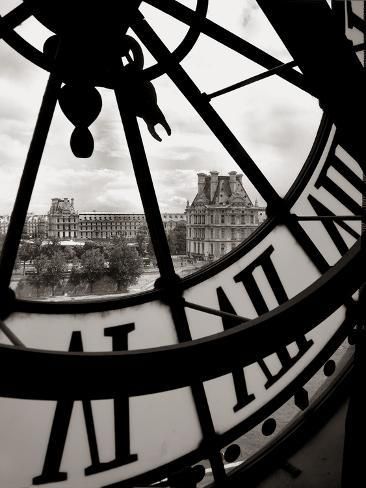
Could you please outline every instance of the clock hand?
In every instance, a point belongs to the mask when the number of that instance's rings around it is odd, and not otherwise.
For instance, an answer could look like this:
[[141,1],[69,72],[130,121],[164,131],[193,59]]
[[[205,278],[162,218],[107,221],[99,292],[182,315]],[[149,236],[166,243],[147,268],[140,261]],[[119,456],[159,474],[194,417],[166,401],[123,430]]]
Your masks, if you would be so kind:
[[134,114],[144,120],[150,133],[157,141],[161,142],[161,138],[154,127],[159,124],[164,128],[168,135],[171,135],[171,129],[157,102],[157,96],[156,91],[151,81],[144,79],[140,76],[144,65],[144,58],[142,49],[138,42],[127,34],[123,39],[123,43],[122,58],[126,58],[129,62],[124,67],[124,72],[125,76],[120,76],[120,81],[123,87],[123,93],[126,94],[126,103]]
[[159,124],[163,127],[169,136],[171,135],[171,129],[165,118],[165,117],[157,103],[157,98],[156,91],[152,83],[148,81],[144,81],[137,86],[134,95],[135,95],[134,104],[133,104],[136,115],[144,120],[150,133],[157,141],[161,142],[162,139],[156,131],[155,126]]

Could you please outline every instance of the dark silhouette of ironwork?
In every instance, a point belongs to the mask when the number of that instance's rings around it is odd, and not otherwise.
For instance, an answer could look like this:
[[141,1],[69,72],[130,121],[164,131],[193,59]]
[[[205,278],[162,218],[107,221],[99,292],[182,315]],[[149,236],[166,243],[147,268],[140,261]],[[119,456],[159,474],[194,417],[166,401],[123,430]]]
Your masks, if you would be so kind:
[[[254,482],[277,465],[286,465],[286,457],[332,413],[349,388],[350,368],[345,368],[335,383],[321,395],[308,419],[291,425],[292,435],[282,436],[251,463],[244,463],[231,473],[226,473],[223,458],[231,463],[241,455],[233,441],[260,423],[263,435],[273,435],[277,426],[271,414],[292,396],[299,410],[305,411],[310,404],[305,384],[324,363],[324,376],[331,376],[335,369],[329,358],[356,324],[356,365],[347,428],[343,485],[349,486],[355,475],[355,444],[351,439],[361,422],[359,386],[364,374],[364,290],[356,305],[350,297],[364,282],[365,247],[363,240],[345,221],[363,219],[363,209],[339,188],[330,185],[324,174],[317,181],[350,210],[352,215],[333,215],[313,198],[309,200],[317,215],[296,215],[291,210],[318,162],[319,150],[334,121],[337,141],[365,168],[364,126],[359,123],[366,110],[359,97],[364,91],[365,74],[354,53],[364,48],[363,43],[353,48],[344,36],[337,9],[331,10],[325,0],[290,2],[286,0],[257,0],[294,59],[285,64],[207,18],[208,0],[198,0],[194,11],[174,0],[146,0],[149,4],[188,25],[188,31],[177,48],[171,52],[139,11],[141,0],[113,3],[107,8],[74,1],[25,0],[0,20],[0,36],[25,57],[50,72],[19,186],[0,260],[0,316],[4,320],[14,312],[67,313],[109,310],[156,299],[169,309],[179,344],[148,350],[128,351],[125,338],[109,353],[82,352],[81,337],[73,336],[70,353],[28,349],[1,320],[0,329],[14,345],[0,345],[0,370],[7,371],[0,383],[0,396],[8,397],[58,401],[51,437],[42,474],[33,481],[40,484],[68,477],[59,470],[73,404],[77,399],[83,402],[92,462],[88,474],[102,471],[106,466],[99,459],[90,404],[91,400],[112,398],[124,413],[123,426],[128,430],[128,397],[190,387],[202,434],[202,443],[192,452],[175,461],[115,485],[135,486],[168,479],[159,486],[194,487],[205,477],[204,467],[196,464],[208,458],[216,485]],[[102,100],[97,87],[108,87],[114,91],[160,274],[153,292],[144,296],[85,304],[38,304],[16,299],[9,288],[23,227],[57,101],[74,128],[69,142],[75,157],[88,157],[93,153],[94,141],[89,128],[101,112]],[[242,247],[201,273],[181,280],[175,272],[137,119],[143,118],[152,137],[160,141],[156,128],[159,123],[170,136],[171,129],[158,103],[158,95],[151,80],[163,74],[169,77],[266,201],[268,205],[268,222]],[[210,103],[210,99],[271,76],[277,76],[316,97],[325,113],[311,156],[290,192],[282,198]],[[234,279],[245,287],[258,315],[254,320],[238,315],[226,297],[218,292],[220,310],[184,299],[185,290],[233,262],[261,242],[262,236],[278,225],[284,225],[323,277],[290,300],[270,258],[271,247]],[[267,404],[223,434],[216,432],[203,382],[231,372],[235,384],[243,389],[236,411],[253,400],[246,389],[243,367],[258,362],[270,385],[275,383],[312,345],[304,336],[343,304],[349,311],[338,330],[309,365]],[[201,92],[180,63],[196,44],[201,33],[266,68],[264,73],[207,95]],[[321,221],[343,258],[332,268],[301,225],[302,221]],[[191,309],[222,318],[224,332],[193,341],[185,309]],[[13,30],[32,15],[54,33],[46,42],[42,52],[30,45]],[[261,265],[279,306],[269,312],[253,275],[253,269]],[[130,454],[128,437],[116,440],[116,458],[110,466],[119,466],[137,459],[137,454]],[[273,376],[266,367],[264,357],[276,352],[281,362],[281,371]],[[362,193],[366,186],[337,163],[342,174]],[[334,222],[358,241],[349,251]],[[364,21],[349,10],[348,22],[364,32]],[[157,61],[152,67],[144,68],[143,44]],[[296,341],[299,351],[292,359],[285,346]],[[47,369],[53,372],[51,380],[42,373]],[[139,41],[126,34],[130,27]],[[297,477],[299,471],[290,465],[289,470]],[[120,433],[122,423],[114,427]]]

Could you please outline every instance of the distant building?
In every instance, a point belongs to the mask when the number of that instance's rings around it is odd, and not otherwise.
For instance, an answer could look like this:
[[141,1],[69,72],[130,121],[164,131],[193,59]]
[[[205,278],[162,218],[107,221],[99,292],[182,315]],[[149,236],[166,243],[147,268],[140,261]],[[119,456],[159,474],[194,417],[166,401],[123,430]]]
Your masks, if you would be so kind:
[[74,199],[64,198],[52,198],[50,210],[48,213],[48,237],[51,238],[57,237],[62,238],[78,238],[79,230],[79,215],[74,208]]
[[[146,228],[146,220],[144,214],[128,214],[119,212],[89,211],[77,212],[74,207],[74,198],[53,198],[48,216],[48,238],[57,237],[64,239],[109,239],[116,237],[123,236],[130,240],[135,239],[138,232]],[[185,221],[185,213],[163,213],[162,218],[165,230],[168,232],[174,228],[179,221]]]
[[123,236],[129,239],[135,238],[140,227],[145,224],[145,218],[144,214],[125,214],[117,212],[106,212],[93,211],[89,212],[79,212],[79,233],[78,237],[81,239],[110,239],[110,238]]
[[24,234],[31,238],[44,238],[48,236],[48,215],[40,215],[28,214],[26,218],[24,229]]
[[186,212],[187,220],[187,254],[192,257],[206,259],[216,259],[230,251],[252,234],[255,230],[266,218],[265,208],[253,204],[242,184],[242,175],[232,171],[226,176],[219,176],[218,171],[211,171],[209,175],[202,173],[198,173],[198,184],[197,193],[191,205],[187,204]]
[[164,228],[167,233],[174,229],[176,226],[178,222],[186,222],[186,214],[184,213],[162,213],[161,215],[162,217]]
[[10,217],[7,215],[3,215],[5,216],[0,216],[0,235],[6,235],[9,223]]
[[[47,237],[48,233],[48,215],[36,215],[32,213],[27,214],[22,233],[23,238],[42,238]],[[0,235],[5,235],[7,232],[10,219],[10,215],[0,216]]]

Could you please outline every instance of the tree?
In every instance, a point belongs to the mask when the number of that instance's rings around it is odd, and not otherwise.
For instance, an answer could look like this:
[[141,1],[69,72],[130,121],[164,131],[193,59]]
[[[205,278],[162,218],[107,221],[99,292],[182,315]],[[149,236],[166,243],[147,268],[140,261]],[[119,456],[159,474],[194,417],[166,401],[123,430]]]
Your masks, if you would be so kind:
[[146,253],[146,250],[148,238],[148,231],[146,226],[145,225],[141,225],[138,230],[136,235],[137,251],[139,255],[139,256],[144,257]]
[[60,238],[56,236],[52,236],[48,241],[41,249],[41,252],[49,257],[53,256],[56,252],[61,251]]
[[115,244],[113,248],[111,249],[109,257],[109,264],[108,273],[112,279],[117,283],[117,292],[119,292],[127,289],[127,287],[136,282],[142,271],[142,259],[136,250],[128,246],[126,239],[120,238]]
[[64,249],[65,260],[66,259],[68,261],[74,261],[72,260],[76,257],[76,253],[72,246],[69,246]]
[[98,248],[94,247],[90,249],[85,251],[81,258],[81,268],[80,272],[82,280],[88,282],[90,286],[90,292],[93,293],[93,288],[94,284],[97,280],[101,278],[106,271],[105,266],[105,260],[103,255]]
[[87,251],[91,250],[92,249],[98,249],[103,256],[105,253],[105,248],[108,247],[109,243],[107,242],[98,242],[90,240],[89,240],[84,243],[84,246],[75,246],[74,249],[75,254],[77,258],[81,259],[82,255]]
[[[46,262],[45,267],[43,273],[43,278],[45,283],[51,287],[51,296],[54,296],[55,287],[59,284],[63,277],[66,270],[66,260],[64,255],[62,251],[57,251],[50,257],[46,258]],[[39,258],[42,259],[42,257]]]
[[178,255],[186,254],[186,222],[177,222],[175,228],[171,230],[168,234],[167,238],[171,254]]
[[36,238],[33,243],[33,259],[41,255],[42,251],[42,239],[38,238]]
[[151,260],[155,263],[156,263],[156,258],[153,245],[152,242],[151,238],[149,235],[147,244],[146,249],[146,251]]
[[83,280],[82,272],[81,267],[81,260],[76,257],[74,257],[70,274],[68,282],[75,287],[77,287]]
[[44,255],[38,255],[34,260],[33,264],[34,266],[34,273],[29,276],[28,280],[36,289],[37,297],[39,297],[39,290],[42,285],[45,284],[45,275],[47,267],[47,257]]
[[51,287],[51,296],[54,296],[55,288],[62,280],[66,269],[66,262],[65,257],[62,251],[57,251],[50,257],[46,254],[42,253],[35,257],[33,262],[34,268],[34,272],[28,278],[29,282],[37,288],[37,298],[39,295],[39,290],[42,285],[49,286]]
[[27,242],[20,244],[20,246],[18,252],[18,258],[23,264],[23,274],[24,276],[25,272],[26,261],[32,260],[34,257],[34,249],[32,244]]

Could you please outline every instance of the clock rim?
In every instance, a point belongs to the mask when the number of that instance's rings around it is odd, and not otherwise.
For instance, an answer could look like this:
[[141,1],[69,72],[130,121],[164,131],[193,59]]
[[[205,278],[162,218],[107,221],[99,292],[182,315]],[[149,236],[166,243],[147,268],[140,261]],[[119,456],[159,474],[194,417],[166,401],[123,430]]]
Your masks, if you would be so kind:
[[[340,345],[344,341],[347,331],[352,325],[352,315],[348,314],[348,324],[344,320],[336,332],[311,362],[300,372],[298,376],[270,400],[266,404],[263,409],[259,409],[246,419],[239,423],[219,437],[214,438],[218,440],[217,447],[221,449],[258,424],[292,397],[296,391],[306,384]],[[206,458],[209,453],[209,446],[201,445],[196,449],[162,466],[119,482],[115,486],[121,487],[132,483],[138,480],[150,479],[154,480],[161,479],[169,472],[182,466],[186,467],[187,463],[194,464]],[[131,351],[118,353],[84,353],[83,356],[104,356],[139,355],[140,351]],[[0,356],[0,361],[4,360],[3,354],[7,350],[12,353],[21,352],[32,354],[35,350],[25,350],[15,346],[1,346],[2,352]],[[16,367],[26,364],[22,361],[15,361],[14,367],[10,367],[10,376]],[[331,270],[325,274],[336,276],[339,280],[339,273]],[[233,334],[234,330],[216,335],[223,336]],[[61,353],[61,355],[76,356],[81,353]],[[202,341],[197,340],[191,342],[211,342],[210,336]],[[281,447],[281,437],[274,439]],[[354,255],[356,250],[351,248],[349,254]],[[254,454],[250,459],[251,464],[256,459]],[[32,374],[33,378],[43,376],[39,374]],[[263,316],[254,321],[263,321]],[[287,303],[278,308],[288,307]],[[163,349],[172,348],[169,346],[157,349]],[[246,469],[247,463],[240,467]],[[342,260],[343,266],[346,258],[345,256]],[[237,332],[242,326],[236,326]],[[272,444],[268,444],[268,449],[271,449]],[[177,345],[180,349],[184,344]],[[278,309],[273,312],[278,315]],[[93,377],[93,372],[87,371]],[[291,427],[296,426],[296,424],[291,423]],[[350,267],[345,265],[349,272]],[[257,452],[261,453],[264,457],[262,450]],[[51,355],[56,353],[49,351]],[[9,365],[5,358],[5,364]],[[188,348],[193,344],[189,343]],[[272,314],[268,312],[267,316]],[[120,378],[118,384],[120,385]]]
[[[340,308],[346,305],[345,316],[338,329],[354,321],[357,313],[357,304],[351,297],[363,283],[363,264],[366,254],[366,250],[359,240],[336,264],[310,286],[283,304],[260,316],[221,332],[189,341],[157,347],[124,351],[77,352],[59,351],[4,345],[0,345],[0,368],[8,367],[9,372],[0,385],[1,396],[43,400],[64,399],[108,399],[122,388],[130,396],[145,395],[190,386],[193,380],[205,382],[231,372],[233,363],[245,367],[277,351],[279,347],[292,342],[312,330]],[[52,383],[47,382],[41,373],[48,368],[54,371]],[[116,380],[114,373],[121,370],[129,371],[128,375]],[[25,370],[18,365],[30,365]],[[258,344],[253,351],[252,343]],[[47,395],[43,384],[47,384]],[[38,381],[35,389],[34,378]],[[22,386],[14,389],[14,384]]]
[[[344,325],[342,325],[313,360],[298,376],[261,408],[245,419],[215,438],[217,449],[223,449],[256,426],[268,416],[275,413],[283,404],[291,399],[296,391],[305,385],[333,354],[344,340]],[[298,431],[306,434],[299,446],[305,444],[306,436],[310,434],[310,428],[315,428],[309,415],[301,415],[292,420],[281,433],[266,445],[251,456],[236,469],[228,474],[228,482],[230,482],[230,477],[255,468],[259,462],[265,460],[269,453],[278,452],[279,457],[290,446],[299,444],[297,436]],[[190,465],[196,464],[207,458],[209,446],[200,445],[195,449],[165,464],[118,482],[106,485],[106,487],[128,488],[135,482],[153,482],[164,478],[170,473]],[[320,398],[315,399],[311,411],[318,421],[319,430],[331,416],[331,409],[338,405],[338,394],[345,395],[344,383],[348,384],[351,372],[352,356],[333,378],[330,384],[320,391]],[[255,476],[260,477],[278,467],[268,460],[269,467],[265,464],[266,471],[261,471],[261,464],[259,464],[259,472]],[[290,432],[292,443],[288,443],[286,432]]]
[[[230,253],[215,264],[219,265],[220,263],[222,266],[222,268],[226,268],[228,266],[227,262],[231,262],[229,258],[225,265],[222,265],[223,262],[225,262],[225,258],[227,258],[231,257],[233,262],[236,260],[232,257],[236,255],[234,250],[234,252]],[[193,275],[182,280],[182,281],[185,285],[192,278],[194,282],[196,278],[198,283],[202,281],[200,278],[203,273],[207,270],[203,271],[196,274],[198,275],[199,274],[200,276]],[[125,481],[127,485],[131,485],[131,480],[133,480],[140,477],[137,477],[133,478],[128,478],[130,479],[116,484],[117,487],[117,485],[120,487],[124,486]],[[274,228],[269,226],[270,223],[274,225],[276,224],[276,219],[272,217],[271,222],[268,222],[269,229],[268,232]],[[309,365],[309,366],[313,366],[315,362],[319,360],[320,352],[316,357]],[[264,449],[264,453],[267,457],[268,459],[268,451],[270,450],[271,446],[271,444]],[[211,276],[217,273],[217,266],[213,266],[213,269],[210,271],[212,272]],[[240,466],[237,472],[241,472],[241,473],[245,470],[245,466],[241,465],[243,466]],[[256,462],[256,459],[252,459],[254,458],[258,455],[260,455],[260,452],[259,452],[249,459],[253,461],[251,462]],[[231,480],[230,476],[236,474],[236,472],[232,472],[234,473],[228,473],[229,479],[228,478],[228,482],[229,484]],[[85,303],[89,310],[90,310],[90,305],[96,302],[85,302]],[[156,469],[160,471],[163,468],[168,465],[166,465],[164,466],[160,466]],[[312,425],[308,418],[306,418],[308,425]],[[334,395],[331,395],[330,400],[334,401]],[[330,342],[330,341],[323,347],[325,348],[329,346]],[[294,429],[293,424],[292,422],[289,427],[290,428]],[[299,377],[305,370],[304,369],[296,379],[296,381]],[[149,472],[145,474],[139,476],[148,476]],[[254,234],[253,241],[255,241],[256,234],[255,236]],[[279,440],[275,439],[274,443],[279,442],[277,441]],[[292,190],[294,185],[290,188],[290,192]],[[252,243],[252,247],[256,246],[255,242],[253,245]],[[119,306],[115,308],[124,308],[120,306]],[[116,485],[112,484],[108,486],[114,486]],[[133,297],[126,297],[126,299],[131,298]],[[211,268],[212,267],[208,267],[207,272],[209,268],[210,270]],[[312,149],[314,148],[314,144],[313,143]],[[251,239],[248,239],[248,245],[250,240]],[[283,390],[279,393],[283,393],[284,390]],[[184,457],[185,461],[186,460],[188,458]],[[288,195],[288,193],[285,198],[286,199]],[[270,401],[268,405],[272,403]],[[179,458],[179,460],[180,460],[184,458]],[[305,164],[302,168],[304,169]],[[273,411],[273,408],[270,410]],[[324,420],[324,417],[321,419]],[[295,182],[297,181],[299,176]],[[171,463],[169,463],[170,467]],[[258,232],[254,233],[257,234],[257,233]],[[75,313],[74,310],[73,313]],[[260,230],[259,228],[258,231]],[[243,463],[246,464],[248,463]]]
[[[306,415],[301,414],[290,422],[281,433],[242,463],[227,474],[227,480],[228,486],[235,481],[235,477],[239,475],[239,482],[243,482],[242,476],[246,475],[245,482],[259,482],[279,467],[284,455],[288,457],[299,449],[329,421],[336,410],[347,398],[349,385],[352,378],[353,360],[353,355],[346,362],[337,376],[322,390],[311,406]],[[146,472],[107,486],[106,488],[128,488],[135,483],[149,483],[162,479],[171,473],[184,467],[202,462],[207,456],[202,446],[170,462],[152,469]],[[218,446],[219,450],[225,448],[244,433],[237,435],[232,439],[227,441],[225,432],[225,441]],[[253,422],[253,426],[245,430],[247,432],[258,424]],[[205,485],[205,488],[211,488],[213,485]],[[274,413],[273,409],[269,409],[270,413]],[[240,427],[241,423],[234,427]]]

